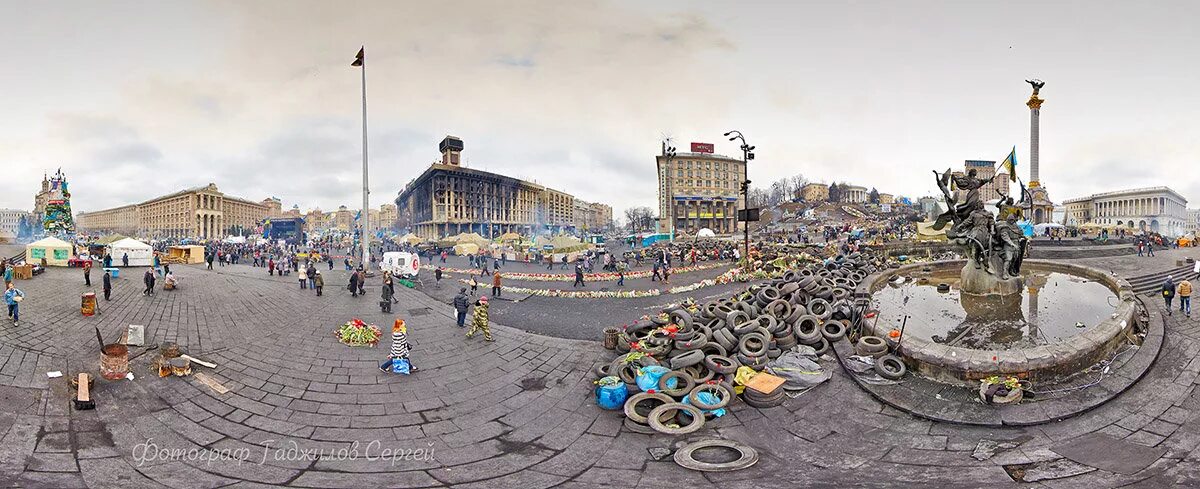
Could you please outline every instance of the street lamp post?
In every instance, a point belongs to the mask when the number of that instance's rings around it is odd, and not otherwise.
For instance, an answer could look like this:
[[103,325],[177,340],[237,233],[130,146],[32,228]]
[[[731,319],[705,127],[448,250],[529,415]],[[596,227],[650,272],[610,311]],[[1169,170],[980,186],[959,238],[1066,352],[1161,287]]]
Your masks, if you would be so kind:
[[662,143],[663,151],[666,161],[667,195],[668,199],[670,226],[670,239],[673,243],[675,236],[675,221],[676,217],[675,210],[673,188],[673,178],[671,165],[676,153],[676,148],[670,145],[670,138],[666,138]]
[[360,236],[361,256],[361,263],[364,273],[369,270],[369,239],[368,235],[369,213],[368,162],[367,116],[365,71],[365,46],[362,46],[351,66],[361,67],[362,101],[362,113],[363,137],[362,149],[363,167],[362,171],[363,177],[363,204],[360,216],[361,230]]
[[748,145],[740,131],[735,130],[724,133],[724,136],[729,137],[730,141],[738,140],[742,143],[740,147],[743,153],[743,165],[745,174],[745,178],[741,185],[741,190],[743,197],[743,211],[745,219],[743,226],[744,228],[744,254],[748,263],[749,257],[749,230],[748,196],[749,186],[751,182],[748,178],[748,161],[754,159],[754,152],[755,146]]

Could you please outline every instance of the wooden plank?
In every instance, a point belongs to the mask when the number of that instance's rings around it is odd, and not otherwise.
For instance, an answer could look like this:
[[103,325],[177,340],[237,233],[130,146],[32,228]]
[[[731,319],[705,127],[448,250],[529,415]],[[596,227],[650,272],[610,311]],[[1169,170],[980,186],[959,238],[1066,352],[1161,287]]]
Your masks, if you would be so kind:
[[201,383],[207,386],[219,394],[225,394],[229,392],[229,390],[213,379],[202,373],[196,373],[193,377]]

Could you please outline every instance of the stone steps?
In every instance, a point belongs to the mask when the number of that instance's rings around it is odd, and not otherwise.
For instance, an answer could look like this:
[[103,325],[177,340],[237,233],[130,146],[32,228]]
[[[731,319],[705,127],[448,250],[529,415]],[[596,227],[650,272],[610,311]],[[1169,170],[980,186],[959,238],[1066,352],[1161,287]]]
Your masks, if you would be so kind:
[[1158,288],[1168,275],[1172,275],[1177,281],[1182,277],[1194,278],[1192,275],[1193,264],[1186,264],[1186,265],[1139,276],[1130,278],[1128,280],[1134,290],[1135,294],[1144,294],[1157,295]]

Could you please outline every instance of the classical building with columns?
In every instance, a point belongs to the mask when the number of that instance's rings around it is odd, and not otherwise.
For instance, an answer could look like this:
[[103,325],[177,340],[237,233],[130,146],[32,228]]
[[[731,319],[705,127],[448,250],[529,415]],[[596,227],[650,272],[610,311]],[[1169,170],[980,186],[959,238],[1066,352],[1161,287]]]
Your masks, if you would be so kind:
[[865,187],[853,185],[846,185],[842,190],[841,201],[847,203],[856,203],[860,204],[868,202],[869,197],[869,190]]
[[255,202],[221,193],[215,184],[211,183],[206,186],[191,188],[138,203],[92,212],[81,212],[76,215],[77,226],[81,231],[118,233],[149,238],[191,238],[210,239],[223,237],[235,230],[251,231],[270,213],[270,208],[262,202]]
[[1168,187],[1154,187],[1107,192],[1065,201],[1067,222],[1071,225],[1080,225],[1092,223],[1126,229],[1135,232],[1146,231],[1160,233],[1169,236],[1179,236],[1189,231],[1189,217],[1186,198]]

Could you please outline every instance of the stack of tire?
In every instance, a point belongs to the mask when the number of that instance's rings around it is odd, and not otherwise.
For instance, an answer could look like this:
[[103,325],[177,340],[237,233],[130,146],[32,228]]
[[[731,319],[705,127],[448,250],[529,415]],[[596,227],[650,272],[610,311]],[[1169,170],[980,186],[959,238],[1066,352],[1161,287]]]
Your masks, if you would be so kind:
[[907,372],[907,368],[903,361],[897,356],[889,353],[889,345],[882,337],[870,335],[866,335],[859,338],[854,347],[855,355],[874,358],[874,370],[880,377],[890,380],[900,380]]
[[[636,385],[637,368],[653,364],[665,366],[696,386],[712,382],[725,385],[732,394],[732,378],[739,367],[746,366],[760,371],[772,360],[801,344],[811,346],[820,354],[828,352],[832,342],[844,338],[851,325],[861,319],[851,302],[852,290],[876,268],[864,257],[857,253],[782,273],[780,277],[765,283],[751,286],[737,296],[704,304],[688,303],[670,306],[657,315],[645,317],[626,326],[618,336],[618,350],[624,354],[610,364],[596,368],[596,376],[615,375],[620,377],[632,394],[640,392]],[[760,407],[776,406],[785,399],[781,389],[768,395],[743,394],[744,398]]]

